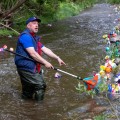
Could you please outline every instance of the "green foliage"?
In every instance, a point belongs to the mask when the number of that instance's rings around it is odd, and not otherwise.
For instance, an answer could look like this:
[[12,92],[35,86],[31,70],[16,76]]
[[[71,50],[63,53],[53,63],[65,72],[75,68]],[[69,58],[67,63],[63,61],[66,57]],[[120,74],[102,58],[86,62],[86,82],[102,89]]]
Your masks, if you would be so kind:
[[87,90],[85,85],[80,83],[80,81],[77,86],[78,87],[75,87],[77,91],[78,89],[79,94],[80,94],[84,92],[88,95],[89,95],[93,98],[96,93],[95,94],[95,90],[88,90],[90,91]]
[[70,2],[65,1],[67,2],[60,2],[60,3],[56,12],[54,16],[55,21],[56,20],[59,20],[64,19],[69,17],[74,16],[80,13],[80,11],[84,10],[86,8],[92,6],[95,2],[96,4],[96,0],[90,0],[92,1],[88,0],[76,0],[76,2],[72,2],[72,0],[70,1],[71,0],[67,0]]
[[39,16],[40,16],[41,19],[43,23],[46,23],[54,21],[63,19],[79,14],[79,12],[86,8],[91,6],[92,5],[97,1],[95,0],[74,0],[74,3],[73,0],[56,0],[58,1],[54,0],[45,0],[44,3],[43,1],[41,6],[41,0],[35,0],[37,4],[36,5],[37,11],[34,12]]
[[120,0],[108,0],[109,3],[116,4],[120,4]]
[[1,0],[0,2],[2,9],[2,10],[6,10],[10,9],[13,5],[16,5],[14,4],[18,1],[16,0]]
[[4,36],[13,35],[18,35],[18,34],[11,30],[5,29],[0,29],[0,36]]
[[79,5],[72,2],[66,3],[68,2],[64,2],[60,3],[60,4],[57,11],[56,10],[55,16],[56,20],[64,19],[75,15],[79,13],[81,10],[81,9]]
[[26,25],[26,21],[29,17],[36,16],[37,16],[35,11],[30,9],[26,6],[23,6],[19,11],[14,14],[13,18],[14,22],[12,27],[18,30],[19,31],[21,31],[25,29]]
[[44,3],[42,7],[41,20],[45,22],[43,23],[46,23],[54,21],[54,15],[56,12],[57,7],[58,9],[59,1],[53,0],[52,1],[48,1],[44,2]]
[[[36,16],[42,19],[42,23],[47,23],[63,19],[79,14],[79,12],[95,3],[96,0],[27,0],[22,6],[11,14],[12,16],[13,28],[18,30],[19,31],[23,30],[24,29],[26,25],[25,22],[28,18],[32,16]],[[10,9],[11,8],[19,1],[17,0],[1,0],[0,4],[2,7],[3,12]]]
[[86,91],[86,87],[82,84],[81,84],[79,81],[77,87],[75,87],[77,91],[78,90],[79,93],[81,93],[85,91]]
[[96,116],[92,119],[97,120],[105,120],[106,118],[106,116],[101,114],[101,115]]
[[104,83],[101,83],[99,86],[99,91],[102,92],[107,92],[108,88],[108,85]]
[[[24,23],[22,22],[27,18],[31,16],[39,16],[44,24],[45,23],[46,23],[54,21],[63,19],[79,14],[79,12],[87,7],[91,6],[97,0],[56,0],[27,0],[24,5],[18,10],[13,13],[15,14],[12,14],[13,20],[15,17],[15,21],[16,19],[17,18],[23,18],[18,20],[20,20],[19,23],[20,23]],[[7,10],[9,9],[19,1],[17,0],[2,0],[0,4],[2,4],[2,10]],[[15,22],[17,22],[18,23],[16,20]]]

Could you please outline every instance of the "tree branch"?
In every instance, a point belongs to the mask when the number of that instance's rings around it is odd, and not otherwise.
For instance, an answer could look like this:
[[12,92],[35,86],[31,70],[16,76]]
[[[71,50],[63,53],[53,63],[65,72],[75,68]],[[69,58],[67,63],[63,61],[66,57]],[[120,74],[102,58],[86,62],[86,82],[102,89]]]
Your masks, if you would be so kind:
[[8,26],[3,24],[3,23],[0,22],[0,26],[1,25],[9,29],[10,29],[19,35],[20,33],[12,28]]
[[24,3],[28,0],[19,0],[10,10],[3,13],[2,18],[6,17],[17,9]]

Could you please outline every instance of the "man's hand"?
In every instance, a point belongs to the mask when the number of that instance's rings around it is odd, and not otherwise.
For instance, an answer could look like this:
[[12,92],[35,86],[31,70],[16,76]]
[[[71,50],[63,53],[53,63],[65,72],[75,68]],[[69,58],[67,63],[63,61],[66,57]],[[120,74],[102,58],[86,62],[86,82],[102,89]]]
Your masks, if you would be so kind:
[[60,67],[62,65],[66,65],[63,60],[62,60],[58,57],[57,59],[59,63]]
[[46,68],[53,69],[55,68],[52,66],[53,65],[48,62],[47,62],[44,64]]

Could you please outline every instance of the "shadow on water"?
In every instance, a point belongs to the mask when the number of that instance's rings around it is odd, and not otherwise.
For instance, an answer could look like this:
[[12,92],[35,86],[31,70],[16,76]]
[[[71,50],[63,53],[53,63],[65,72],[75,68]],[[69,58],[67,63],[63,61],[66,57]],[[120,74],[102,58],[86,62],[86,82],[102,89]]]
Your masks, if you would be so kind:
[[[91,75],[93,71],[99,71],[100,64],[104,63],[104,58],[105,54],[104,50],[105,46],[102,37],[103,34],[109,32],[115,24],[114,21],[116,18],[117,14],[113,11],[114,7],[107,4],[97,4],[92,8],[87,11],[82,12],[80,15],[61,21],[52,24],[52,26],[42,25],[40,27],[40,33],[42,37],[42,43],[51,49],[56,53],[67,63],[66,67],[63,66],[59,68],[66,71],[83,77],[87,77]],[[85,104],[93,100],[84,96],[85,95],[80,96],[75,89],[75,86],[79,83],[76,79],[66,75],[62,73],[62,77],[59,79],[53,78],[56,71],[48,70],[43,67],[44,71],[44,75],[46,80],[47,86],[47,90],[45,96],[45,98],[43,102],[38,103],[34,101],[26,101],[22,100],[20,96],[21,90],[21,86],[18,74],[17,75],[16,68],[14,62],[13,56],[8,53],[3,54],[3,56],[1,52],[0,57],[0,98],[0,119],[3,120],[57,120],[70,119],[65,117],[69,111]],[[1,38],[0,42],[0,46],[6,44],[10,47],[15,47],[17,38]],[[45,56],[54,66],[59,67],[56,61],[50,59]]]

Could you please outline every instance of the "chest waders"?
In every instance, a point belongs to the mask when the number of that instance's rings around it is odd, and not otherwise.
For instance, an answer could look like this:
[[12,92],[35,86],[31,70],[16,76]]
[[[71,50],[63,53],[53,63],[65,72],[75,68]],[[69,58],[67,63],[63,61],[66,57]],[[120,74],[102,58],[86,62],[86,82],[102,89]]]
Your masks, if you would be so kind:
[[46,87],[46,84],[43,79],[42,73],[35,73],[35,74],[27,72],[28,71],[24,71],[18,70],[19,75],[20,75],[22,87],[22,97],[23,99],[27,99],[31,98],[29,99],[34,99],[38,101],[43,100],[44,98],[45,91]]

